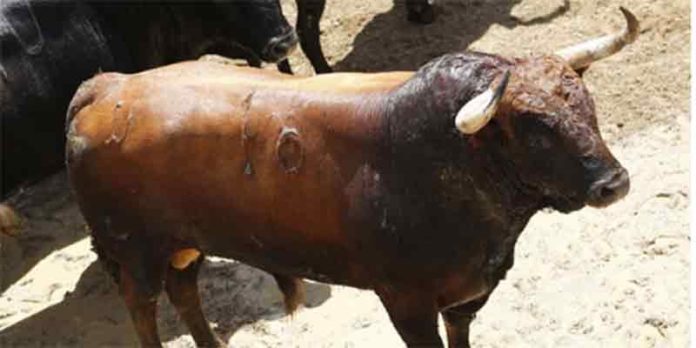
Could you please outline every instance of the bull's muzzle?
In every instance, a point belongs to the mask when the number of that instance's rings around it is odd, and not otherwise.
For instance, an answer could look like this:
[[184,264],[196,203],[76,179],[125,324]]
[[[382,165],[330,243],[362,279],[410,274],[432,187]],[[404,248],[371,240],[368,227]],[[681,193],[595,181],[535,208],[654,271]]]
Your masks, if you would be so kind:
[[299,39],[294,29],[290,28],[287,32],[271,39],[266,45],[262,51],[262,55],[261,57],[264,61],[274,63],[286,58],[297,46]]
[[619,169],[612,171],[591,185],[589,192],[588,205],[595,207],[605,207],[617,201],[626,196],[630,188],[630,182],[628,172],[623,168],[619,168]]

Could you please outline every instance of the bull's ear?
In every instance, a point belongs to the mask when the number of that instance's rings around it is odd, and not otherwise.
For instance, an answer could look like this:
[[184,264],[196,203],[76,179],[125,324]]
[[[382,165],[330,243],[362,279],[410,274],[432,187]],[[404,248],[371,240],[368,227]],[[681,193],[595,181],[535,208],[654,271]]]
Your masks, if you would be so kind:
[[462,134],[471,134],[475,133],[486,125],[494,115],[497,110],[498,105],[505,91],[509,80],[510,72],[506,71],[498,83],[489,87],[487,90],[473,98],[460,109],[455,119],[455,126]]
[[639,22],[631,12],[621,6],[620,9],[626,20],[626,26],[622,31],[587,41],[555,52],[555,54],[563,59],[580,74],[594,61],[607,57],[619,51],[627,45],[635,41],[639,33]]

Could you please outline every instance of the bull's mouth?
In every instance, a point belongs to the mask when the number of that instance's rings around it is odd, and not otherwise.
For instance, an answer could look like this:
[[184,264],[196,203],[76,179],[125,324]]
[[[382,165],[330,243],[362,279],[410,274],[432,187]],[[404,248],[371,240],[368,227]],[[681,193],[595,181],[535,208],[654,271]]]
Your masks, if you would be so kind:
[[608,171],[599,179],[590,184],[588,190],[567,194],[560,194],[556,192],[548,190],[542,190],[543,194],[543,206],[552,208],[563,213],[567,213],[581,209],[586,205],[597,208],[604,208],[618,201],[626,196],[630,188],[630,182],[628,173],[622,166]]
[[585,199],[573,196],[574,197],[546,197],[544,200],[544,206],[549,207],[553,209],[562,213],[568,213],[579,210],[584,207],[586,203]]

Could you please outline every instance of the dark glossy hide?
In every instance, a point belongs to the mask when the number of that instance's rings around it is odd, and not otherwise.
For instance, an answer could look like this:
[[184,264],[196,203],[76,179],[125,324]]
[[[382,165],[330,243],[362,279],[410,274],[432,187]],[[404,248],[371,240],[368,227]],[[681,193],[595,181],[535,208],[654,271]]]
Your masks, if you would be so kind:
[[283,17],[277,0],[235,1],[208,1],[163,3],[155,1],[130,1],[3,0],[0,4],[0,148],[2,152],[0,198],[4,198],[20,185],[40,178],[62,166],[64,147],[64,116],[71,96],[79,84],[100,71],[116,71],[133,72],[172,62],[196,58],[205,52],[231,55],[251,53],[269,61],[276,61],[284,57],[295,42],[294,32]]
[[[283,289],[299,277],[375,290],[380,297],[400,335],[409,346],[441,344],[436,328],[438,311],[444,313],[452,345],[468,345],[468,323],[512,265],[515,242],[532,215],[547,205],[567,212],[595,203],[589,193],[608,176],[626,172],[605,147],[597,129],[593,103],[578,74],[556,57],[542,57],[514,60],[474,53],[458,53],[436,58],[416,72],[327,74],[306,78],[209,62],[182,63],[136,75],[102,74],[84,84],[73,99],[68,121],[68,165],[70,177],[100,255],[119,275],[142,342],[158,342],[152,301],[168,281],[165,272],[171,261],[200,253],[234,258],[273,273]],[[494,121],[472,136],[463,136],[454,126],[454,115],[472,98],[486,89],[507,70],[512,74]],[[628,179],[612,182],[622,190],[602,201],[604,206],[624,196],[628,187]],[[201,316],[192,329],[207,326]],[[198,336],[212,337],[208,328]]]

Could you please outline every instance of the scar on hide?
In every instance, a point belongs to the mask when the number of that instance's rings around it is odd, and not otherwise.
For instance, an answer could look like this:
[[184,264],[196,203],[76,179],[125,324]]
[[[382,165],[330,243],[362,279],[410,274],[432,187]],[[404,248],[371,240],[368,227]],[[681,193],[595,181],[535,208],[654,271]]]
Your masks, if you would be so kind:
[[187,249],[182,249],[176,252],[172,255],[170,259],[170,263],[175,269],[182,270],[189,266],[193,262],[197,260],[200,255],[200,253],[197,249],[193,248],[185,248]]
[[112,142],[120,143],[127,137],[133,119],[132,106],[129,110],[128,114],[125,118],[123,117],[119,117],[119,113],[123,106],[123,101],[120,100],[116,102],[112,111],[113,124],[112,127],[112,133],[110,137],[106,139],[105,144],[108,144]]
[[280,165],[285,171],[286,173],[293,174],[297,173],[303,163],[303,155],[304,157],[303,149],[299,133],[296,128],[283,127],[276,145],[276,152]]
[[254,174],[254,169],[250,159],[250,142],[254,138],[256,134],[252,128],[248,125],[250,119],[248,114],[250,109],[255,90],[253,90],[246,96],[242,102],[243,109],[244,109],[242,116],[243,121],[242,122],[241,140],[245,158],[245,161],[243,171],[245,175],[250,176]]

